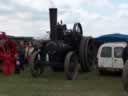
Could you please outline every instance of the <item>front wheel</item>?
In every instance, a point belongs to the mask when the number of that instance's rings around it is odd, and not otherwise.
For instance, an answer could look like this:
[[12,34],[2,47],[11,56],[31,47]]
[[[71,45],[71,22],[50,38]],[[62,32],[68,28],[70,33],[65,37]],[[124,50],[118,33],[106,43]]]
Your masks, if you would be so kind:
[[70,80],[75,80],[76,79],[78,75],[79,69],[80,66],[78,57],[76,53],[72,51],[70,52],[66,55],[66,56],[64,64],[64,69],[66,76],[67,79]]
[[37,51],[33,52],[33,53],[30,58],[31,72],[32,77],[39,77],[43,71],[43,67],[41,63],[41,59],[40,55],[38,51]]

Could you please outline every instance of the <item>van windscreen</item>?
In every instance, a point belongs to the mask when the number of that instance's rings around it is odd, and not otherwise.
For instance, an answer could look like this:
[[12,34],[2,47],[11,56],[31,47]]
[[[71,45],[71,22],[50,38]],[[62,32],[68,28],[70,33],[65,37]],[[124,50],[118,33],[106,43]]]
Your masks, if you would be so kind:
[[110,47],[103,47],[101,53],[101,57],[112,57],[112,48]]

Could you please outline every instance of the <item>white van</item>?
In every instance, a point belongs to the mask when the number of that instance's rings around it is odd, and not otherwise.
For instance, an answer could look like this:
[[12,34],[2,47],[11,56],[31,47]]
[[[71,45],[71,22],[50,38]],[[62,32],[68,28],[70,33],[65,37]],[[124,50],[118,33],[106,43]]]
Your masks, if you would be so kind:
[[126,45],[126,42],[115,42],[111,43],[105,43],[102,45],[100,47],[98,51],[97,57],[98,63],[97,61],[98,65],[98,69],[101,73],[102,71],[107,69],[108,70],[113,70],[114,69],[119,70],[117,69],[121,70],[120,69],[122,70],[124,65],[123,63],[122,54],[123,50]]

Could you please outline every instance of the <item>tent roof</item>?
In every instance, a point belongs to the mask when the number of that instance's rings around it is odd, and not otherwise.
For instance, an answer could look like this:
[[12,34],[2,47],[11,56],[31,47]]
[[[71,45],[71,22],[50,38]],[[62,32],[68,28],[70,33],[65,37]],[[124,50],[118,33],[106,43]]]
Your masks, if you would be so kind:
[[128,35],[120,34],[107,34],[109,35],[105,35],[97,37],[96,40],[98,42],[103,42],[101,43],[110,42],[124,42],[128,41]]

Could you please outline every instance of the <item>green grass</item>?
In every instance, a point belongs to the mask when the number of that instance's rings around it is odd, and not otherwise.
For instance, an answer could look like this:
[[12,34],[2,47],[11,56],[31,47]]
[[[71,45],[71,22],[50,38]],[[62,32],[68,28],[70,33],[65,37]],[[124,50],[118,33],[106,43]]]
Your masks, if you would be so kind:
[[30,73],[28,71],[24,71],[19,75],[14,75],[10,77],[5,77],[0,74],[0,96],[128,96],[123,89],[120,76],[101,76],[94,72],[82,74],[79,75],[79,80],[71,81],[66,80],[63,72],[58,73],[50,72],[47,75],[46,73],[41,76],[43,77],[35,79],[31,77]]

